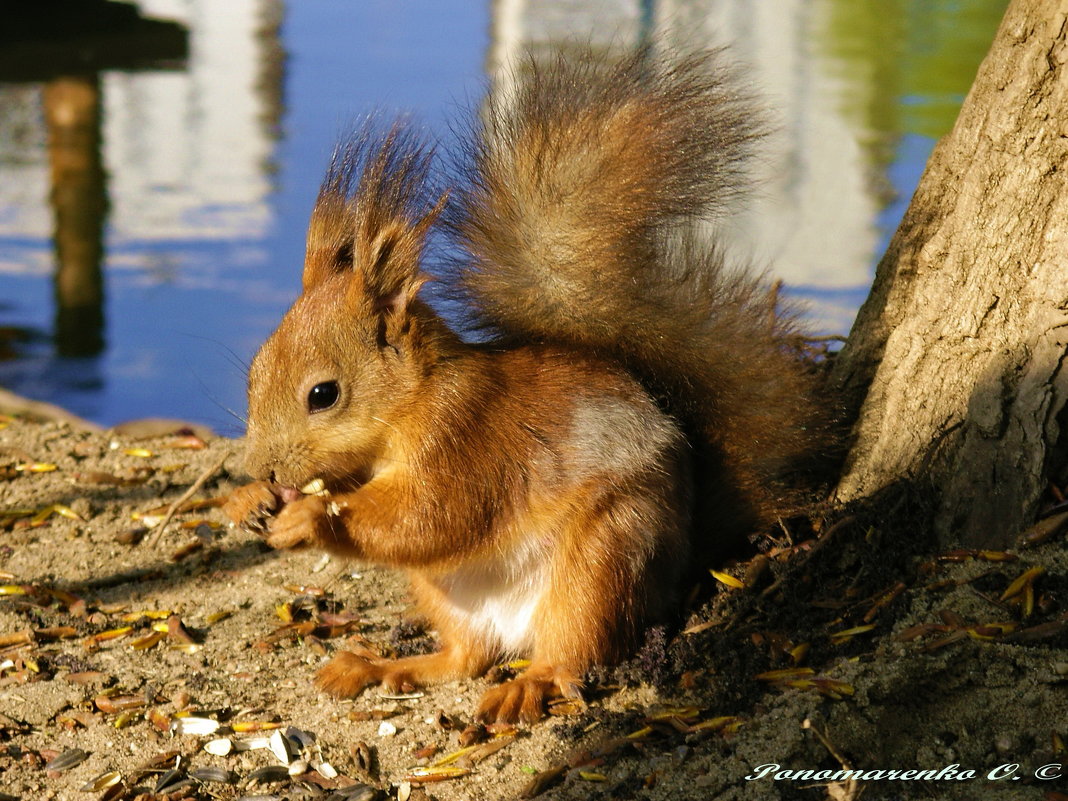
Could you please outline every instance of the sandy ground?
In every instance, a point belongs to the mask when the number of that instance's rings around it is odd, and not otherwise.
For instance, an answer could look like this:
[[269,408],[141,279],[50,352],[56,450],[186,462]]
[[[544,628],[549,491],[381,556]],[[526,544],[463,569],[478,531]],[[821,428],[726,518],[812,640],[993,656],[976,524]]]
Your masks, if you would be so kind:
[[[305,798],[570,799],[1068,799],[1068,755],[1068,563],[1062,533],[1010,555],[927,553],[921,535],[898,520],[851,520],[831,528],[820,542],[767,538],[768,560],[727,569],[747,581],[743,589],[725,586],[672,637],[657,629],[632,664],[590,676],[588,707],[556,708],[554,717],[516,731],[486,731],[470,725],[475,702],[490,678],[454,683],[393,699],[372,691],[345,703],[321,695],[311,682],[317,667],[338,647],[366,647],[385,654],[427,649],[433,641],[407,614],[403,579],[387,570],[326,560],[318,553],[271,553],[254,536],[227,528],[217,507],[206,503],[178,514],[155,543],[160,515],[208,469],[230,454],[193,500],[221,499],[240,482],[240,442],[173,435],[141,441],[4,417],[0,453],[0,799],[301,799]],[[301,755],[240,746],[274,735],[276,747],[290,726],[316,736]],[[842,765],[865,771],[926,771],[925,777],[838,779]],[[205,735],[184,731],[199,725],[218,729]]]

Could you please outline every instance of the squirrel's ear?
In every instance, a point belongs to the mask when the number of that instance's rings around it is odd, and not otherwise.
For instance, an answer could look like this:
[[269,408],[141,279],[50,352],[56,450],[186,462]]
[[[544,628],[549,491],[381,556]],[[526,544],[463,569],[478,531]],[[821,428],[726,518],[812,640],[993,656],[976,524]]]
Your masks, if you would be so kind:
[[374,309],[379,318],[379,345],[389,345],[399,349],[406,334],[410,329],[410,317],[408,310],[419,290],[428,279],[424,277],[419,277],[392,293],[375,298]]
[[385,220],[377,219],[371,215],[358,215],[354,244],[353,270],[358,279],[354,284],[365,296],[369,296],[375,308],[403,310],[408,304],[397,307],[395,298],[411,298],[426,279],[420,271],[420,264],[427,234],[447,202],[447,194],[443,194],[436,204],[415,221],[405,216]]
[[446,204],[447,195],[442,195],[437,204],[418,220],[400,219],[377,225],[374,230],[356,231],[353,264],[353,279],[348,288],[349,302],[354,309],[366,310],[368,303],[380,320],[380,332],[385,344],[397,346],[408,326],[408,311],[419,290],[429,278],[419,270],[421,257],[427,233]]

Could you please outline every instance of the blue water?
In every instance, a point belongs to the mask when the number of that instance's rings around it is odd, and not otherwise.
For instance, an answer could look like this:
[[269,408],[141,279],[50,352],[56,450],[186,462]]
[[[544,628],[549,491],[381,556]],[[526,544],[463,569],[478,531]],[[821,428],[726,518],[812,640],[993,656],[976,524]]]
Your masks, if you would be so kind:
[[[193,49],[187,69],[150,86],[141,75],[103,81],[104,129],[112,209],[106,238],[105,285],[106,348],[98,357],[59,359],[52,348],[53,308],[44,133],[33,104],[12,105],[10,89],[0,83],[0,195],[24,198],[0,208],[0,326],[28,330],[31,340],[17,345],[18,359],[0,360],[0,384],[24,395],[56,403],[104,425],[147,416],[182,418],[234,435],[243,429],[245,365],[299,290],[305,224],[334,141],[362,114],[372,109],[411,113],[433,137],[449,138],[447,122],[482,92],[493,24],[490,4],[456,0],[359,1],[297,0],[286,5],[278,40],[285,55],[280,87],[274,89],[282,104],[278,123],[253,124],[271,108],[267,101],[251,113],[241,101],[255,60],[238,34],[199,36],[240,19],[241,9],[273,0],[235,0],[234,4],[192,0]],[[902,214],[934,142],[929,124],[911,122],[907,110],[932,98],[945,105],[945,92],[938,86],[927,94],[902,85],[896,98],[905,129],[874,132],[893,139],[892,156],[880,167],[894,192],[873,206],[876,249],[866,254],[859,273],[868,275]],[[793,295],[851,313],[863,300],[867,287],[853,282],[826,286],[799,280]],[[873,138],[863,121],[853,120],[858,140]],[[940,45],[925,42],[916,67]],[[173,120],[166,115],[174,103],[183,110]],[[29,122],[15,126],[16,106]],[[637,9],[647,22],[653,3]],[[501,15],[513,4],[501,2],[493,5]],[[241,193],[223,192],[231,180]],[[37,189],[20,193],[14,182]],[[843,59],[845,72],[859,73]]]
[[[305,224],[334,141],[360,115],[371,109],[411,113],[432,131],[442,131],[450,104],[461,102],[481,85],[488,21],[486,9],[475,3],[433,1],[339,3],[334,0],[302,0],[287,6],[281,37],[287,55],[283,91],[285,110],[271,159],[276,170],[265,198],[270,224],[262,236],[197,242],[174,239],[110,242],[105,270],[106,352],[95,358],[64,359],[54,356],[47,336],[52,327],[52,292],[50,276],[0,273],[0,325],[26,327],[38,333],[37,341],[21,348],[23,358],[0,363],[0,384],[22,394],[53,402],[104,425],[146,416],[174,417],[204,423],[223,433],[239,433],[244,409],[244,366],[298,291]],[[110,262],[134,251],[152,261],[152,270],[112,269]],[[33,248],[49,253],[49,242],[0,237],[0,252]]]

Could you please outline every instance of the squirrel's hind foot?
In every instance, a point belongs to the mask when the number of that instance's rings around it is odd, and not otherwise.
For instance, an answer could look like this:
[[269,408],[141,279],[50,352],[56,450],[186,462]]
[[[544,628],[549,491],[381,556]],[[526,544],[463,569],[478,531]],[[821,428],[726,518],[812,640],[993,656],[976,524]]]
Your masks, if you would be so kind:
[[548,702],[554,698],[582,699],[582,684],[578,676],[569,670],[548,665],[534,665],[516,678],[489,689],[483,694],[476,716],[483,723],[533,723],[545,716]]

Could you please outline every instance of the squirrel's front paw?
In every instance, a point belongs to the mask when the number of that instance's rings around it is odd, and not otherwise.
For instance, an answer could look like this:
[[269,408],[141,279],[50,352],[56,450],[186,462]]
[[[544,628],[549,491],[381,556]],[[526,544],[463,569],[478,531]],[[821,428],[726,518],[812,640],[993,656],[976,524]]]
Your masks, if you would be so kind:
[[257,481],[232,491],[223,508],[224,513],[237,525],[249,531],[262,534],[266,531],[269,517],[277,510],[280,500],[277,487],[269,482]]
[[266,538],[267,544],[276,549],[291,549],[316,544],[322,541],[320,529],[328,524],[326,507],[321,497],[308,495],[286,504],[270,523]]
[[317,677],[317,683],[325,691],[335,696],[344,698],[357,696],[366,686],[381,684],[387,691],[394,692],[410,691],[418,684],[412,671],[404,668],[403,661],[373,658],[346,651],[338,654],[321,669]]
[[343,698],[357,696],[365,687],[382,682],[382,661],[342,651],[321,669],[317,677],[317,684],[325,691],[335,696]]

